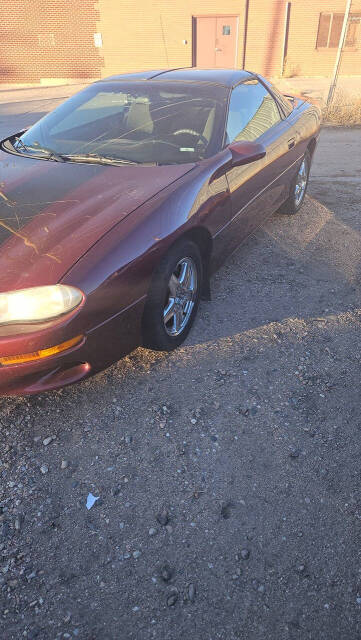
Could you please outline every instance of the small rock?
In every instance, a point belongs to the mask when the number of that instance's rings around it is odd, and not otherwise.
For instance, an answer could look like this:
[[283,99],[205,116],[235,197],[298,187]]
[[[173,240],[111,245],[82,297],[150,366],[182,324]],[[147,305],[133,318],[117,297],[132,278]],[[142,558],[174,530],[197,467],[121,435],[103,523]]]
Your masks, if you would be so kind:
[[178,599],[178,593],[177,591],[173,591],[167,598],[167,605],[168,607],[173,606],[175,605]]
[[136,559],[140,557],[141,553],[141,551],[137,550],[138,551],[134,551],[132,555],[134,556],[132,557]]
[[43,445],[46,446],[50,444],[54,439],[55,441],[56,436],[54,435],[48,437],[43,440]]
[[26,577],[28,581],[32,580],[32,579],[36,578],[37,574],[37,570],[32,571],[30,574],[29,573]]
[[149,536],[155,536],[157,532],[158,531],[154,528],[150,528],[148,534],[149,532]]
[[9,587],[14,589],[14,587],[15,589],[18,583],[18,580],[16,579],[12,579],[14,580],[11,580],[7,583]]
[[289,453],[291,454],[289,454],[291,458],[298,458],[300,454],[300,450],[298,449],[294,449]]
[[192,582],[188,587],[188,598],[191,603],[193,603],[195,599],[196,593],[196,588],[194,584]]
[[61,469],[63,470],[67,468],[68,468],[69,464],[67,460],[62,460],[61,465]]
[[165,527],[168,533],[171,534],[173,532],[173,528],[172,526],[168,524],[169,525],[165,525],[167,526]]
[[41,473],[44,474],[48,473],[49,469],[48,465],[44,464],[42,464],[40,468]]
[[126,444],[130,444],[132,441],[132,436],[128,435],[127,436],[126,434],[125,439]]
[[157,514],[156,518],[160,525],[165,526],[168,524],[169,520],[169,514],[167,510],[165,509],[164,509]]
[[240,553],[241,557],[243,560],[247,560],[248,559],[250,555],[250,551],[246,548],[243,548]]
[[231,502],[226,502],[221,508],[221,514],[222,518],[227,519],[229,519],[231,516],[231,510],[233,506],[233,503]]
[[23,516],[19,514],[15,519],[15,530],[19,531],[21,528],[22,523],[23,519]]
[[168,582],[171,580],[173,573],[173,571],[169,564],[165,564],[161,567],[160,572],[160,576],[164,582]]

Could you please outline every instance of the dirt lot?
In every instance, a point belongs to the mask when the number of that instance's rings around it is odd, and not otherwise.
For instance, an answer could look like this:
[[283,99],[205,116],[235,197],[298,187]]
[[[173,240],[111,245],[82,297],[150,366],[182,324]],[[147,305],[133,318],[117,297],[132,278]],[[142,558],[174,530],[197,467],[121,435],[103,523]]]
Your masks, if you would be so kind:
[[[361,130],[324,129],[315,161],[308,199],[297,217],[275,216],[243,245],[212,280],[212,302],[202,302],[197,323],[184,347],[167,356],[140,349],[102,374],[78,386],[32,398],[0,399],[0,639],[163,640],[355,640],[361,637],[360,477],[361,317],[360,272]],[[54,103],[1,105],[0,130],[24,126]],[[85,508],[89,492],[100,498],[89,511]]]

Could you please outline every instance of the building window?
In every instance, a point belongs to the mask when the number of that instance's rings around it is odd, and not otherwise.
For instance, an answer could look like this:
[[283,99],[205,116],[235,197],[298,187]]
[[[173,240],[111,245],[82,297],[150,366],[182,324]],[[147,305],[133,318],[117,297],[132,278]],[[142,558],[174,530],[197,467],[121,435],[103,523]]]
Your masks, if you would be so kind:
[[[320,15],[317,39],[316,48],[336,48],[338,47],[344,19],[344,14],[340,13],[321,13]],[[355,49],[358,43],[361,14],[350,14],[344,45],[347,48]]]

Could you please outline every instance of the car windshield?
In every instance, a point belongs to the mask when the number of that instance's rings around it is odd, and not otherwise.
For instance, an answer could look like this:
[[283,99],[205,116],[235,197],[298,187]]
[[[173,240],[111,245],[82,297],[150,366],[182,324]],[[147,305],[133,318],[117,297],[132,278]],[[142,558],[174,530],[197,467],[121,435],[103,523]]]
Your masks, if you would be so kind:
[[211,155],[220,149],[221,145],[227,99],[227,88],[209,83],[189,83],[157,81],[127,82],[118,81],[96,83],[68,100],[18,137],[12,140],[12,147],[19,153],[46,159],[76,161],[152,164],[177,164],[198,161]]

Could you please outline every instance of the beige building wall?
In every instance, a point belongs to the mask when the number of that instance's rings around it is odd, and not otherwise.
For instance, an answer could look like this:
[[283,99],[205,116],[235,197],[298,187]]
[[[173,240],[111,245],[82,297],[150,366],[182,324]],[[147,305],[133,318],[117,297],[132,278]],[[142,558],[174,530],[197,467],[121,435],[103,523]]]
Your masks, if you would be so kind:
[[[281,76],[283,67],[283,54],[287,0],[0,0],[0,82],[34,82],[54,80],[98,78],[125,72],[191,66],[194,61],[195,42],[192,19],[196,16],[215,16],[238,15],[237,66],[243,67],[243,56],[246,8],[249,4],[247,30],[245,68],[269,76]],[[347,0],[290,0],[291,7],[285,75],[331,76],[337,52],[336,48],[316,48],[320,12],[344,13]],[[361,24],[356,27],[358,35],[354,48],[343,51],[340,75],[361,75]],[[352,0],[352,14],[361,14],[361,0]],[[207,40],[198,39],[201,46],[209,44]]]
[[192,16],[201,15],[239,15],[239,30],[237,60],[238,67],[242,65],[242,50],[245,0],[145,0],[136,2],[132,0],[100,0],[97,4],[100,17],[97,30],[102,33],[104,64],[102,71],[102,77],[127,71],[192,66]]
[[[332,48],[316,49],[320,11],[329,12],[344,13],[347,0],[328,0],[323,2],[312,0],[293,0],[291,8],[289,39],[286,72],[297,75],[312,76],[330,76],[333,70],[337,49]],[[358,26],[358,45],[352,50],[343,50],[340,73],[344,75],[361,75],[361,26]],[[361,13],[361,0],[353,0],[351,13]]]
[[[237,66],[242,67],[243,55],[246,0],[98,0],[96,6],[99,17],[97,28],[102,35],[103,45],[101,52],[103,58],[102,77],[114,74],[137,70],[160,69],[191,66],[194,60],[194,34],[192,30],[192,17],[199,15],[239,15]],[[347,0],[291,0],[287,58],[284,70],[286,75],[331,76],[337,49],[316,49],[320,12],[344,12]],[[269,76],[281,76],[283,67],[283,54],[287,0],[249,0],[246,47],[245,68]],[[359,34],[358,46],[353,50],[343,51],[341,74],[361,74],[361,34]],[[352,13],[361,13],[361,0],[353,0]]]
[[283,47],[285,27],[286,2],[283,0],[250,0],[249,7],[246,47],[245,69],[257,72],[269,77],[274,76],[279,76],[281,72],[283,56]]

